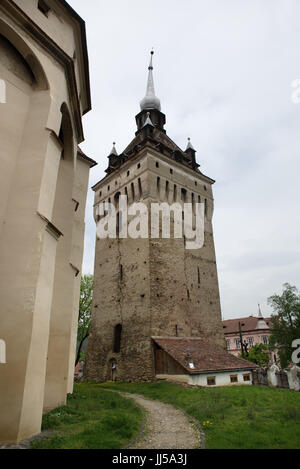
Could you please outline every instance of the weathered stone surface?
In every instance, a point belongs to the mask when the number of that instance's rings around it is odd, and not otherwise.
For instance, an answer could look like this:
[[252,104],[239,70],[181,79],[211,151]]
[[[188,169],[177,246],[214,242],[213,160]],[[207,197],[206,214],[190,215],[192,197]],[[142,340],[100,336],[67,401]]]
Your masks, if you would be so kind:
[[[205,222],[205,246],[197,250],[186,250],[184,239],[150,239],[97,239],[96,244],[94,291],[91,333],[89,340],[85,370],[85,377],[94,380],[149,380],[155,378],[154,359],[151,336],[186,336],[207,338],[219,345],[225,346],[221,317],[219,292],[212,224],[213,200],[211,185],[213,181],[200,173],[182,165],[153,150],[142,150],[97,184],[95,188],[95,205],[114,199],[114,193],[129,194],[129,204],[133,201],[130,184],[134,184],[135,201],[144,201],[150,208],[151,202],[182,202],[181,197],[181,188],[186,189],[186,202],[191,201],[192,192],[194,200],[198,202],[198,195],[203,203],[206,198],[208,207]],[[113,353],[114,329],[117,324],[122,324],[121,348],[119,353]],[[117,368],[112,372],[111,360],[116,360]],[[141,181],[142,194],[139,193],[139,177]],[[156,178],[160,178],[159,189]]]

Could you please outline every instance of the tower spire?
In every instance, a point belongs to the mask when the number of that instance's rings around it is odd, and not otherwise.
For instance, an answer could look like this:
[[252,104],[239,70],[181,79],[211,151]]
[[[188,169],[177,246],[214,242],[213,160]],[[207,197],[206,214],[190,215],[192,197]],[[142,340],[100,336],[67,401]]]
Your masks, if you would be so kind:
[[161,109],[160,101],[155,95],[154,85],[153,74],[153,56],[154,52],[152,49],[151,53],[150,62],[148,69],[148,78],[146,91],[146,95],[140,103],[141,110],[156,109],[160,111]]
[[113,146],[111,151],[110,154],[110,155],[114,155],[118,156],[118,154],[115,146],[116,144],[116,142],[113,142]]

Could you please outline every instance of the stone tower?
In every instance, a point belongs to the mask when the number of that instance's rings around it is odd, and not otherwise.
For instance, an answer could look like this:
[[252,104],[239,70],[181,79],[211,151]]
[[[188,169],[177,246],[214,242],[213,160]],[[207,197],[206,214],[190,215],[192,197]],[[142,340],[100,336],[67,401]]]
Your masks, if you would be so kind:
[[105,177],[93,187],[95,194],[94,219],[99,222],[100,206],[110,202],[118,209],[120,195],[127,195],[129,207],[133,202],[143,202],[149,210],[152,202],[178,203],[183,204],[189,202],[193,204],[200,202],[205,203],[205,242],[201,249],[187,250],[185,237],[134,239],[130,238],[96,239],[95,273],[91,333],[89,338],[85,376],[90,379],[103,380],[147,380],[155,377],[155,368],[152,337],[157,336],[206,338],[216,344],[224,346],[224,340],[221,317],[218,281],[212,226],[213,202],[212,186],[215,181],[201,172],[195,158],[195,151],[189,140],[186,150],[182,151],[166,134],[164,127],[166,119],[162,112],[159,99],[155,96],[153,78],[152,53],[150,62],[146,96],[141,102],[141,112],[136,116],[137,130],[135,137],[120,156],[114,146],[108,158],[109,162]]

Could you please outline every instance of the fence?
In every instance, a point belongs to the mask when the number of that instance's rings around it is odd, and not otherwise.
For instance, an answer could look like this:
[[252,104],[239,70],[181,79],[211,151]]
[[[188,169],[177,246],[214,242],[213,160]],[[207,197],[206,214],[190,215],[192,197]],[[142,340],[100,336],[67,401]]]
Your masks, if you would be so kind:
[[296,391],[300,391],[300,368],[295,365],[290,366],[287,370],[280,370],[277,365],[273,364],[273,365],[266,369],[260,368],[253,371],[253,385],[259,385],[276,387],[284,389],[291,389]]

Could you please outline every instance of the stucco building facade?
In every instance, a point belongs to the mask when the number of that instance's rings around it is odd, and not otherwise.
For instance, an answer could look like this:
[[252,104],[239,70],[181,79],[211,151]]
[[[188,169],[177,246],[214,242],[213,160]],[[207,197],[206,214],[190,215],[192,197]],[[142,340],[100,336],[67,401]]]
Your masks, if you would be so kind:
[[[242,337],[242,342],[246,344],[249,350],[257,344],[262,344],[268,346],[272,327],[272,317],[263,317],[259,308],[259,312],[258,316],[251,316],[224,320],[222,321],[226,344],[226,348],[232,355],[239,356],[241,353],[241,335]],[[268,352],[270,359],[270,363],[278,361],[278,353],[275,349],[272,353],[269,349]]]
[[84,22],[64,0],[3,0],[0,4],[0,80],[1,84],[0,123],[0,338],[6,349],[6,363],[0,363],[0,442],[17,442],[40,432],[42,412],[65,403],[67,393],[73,390],[74,362],[76,343],[77,321],[84,234],[84,219],[89,170],[96,163],[81,152],[77,144],[83,141],[82,115],[90,110],[89,72]]

